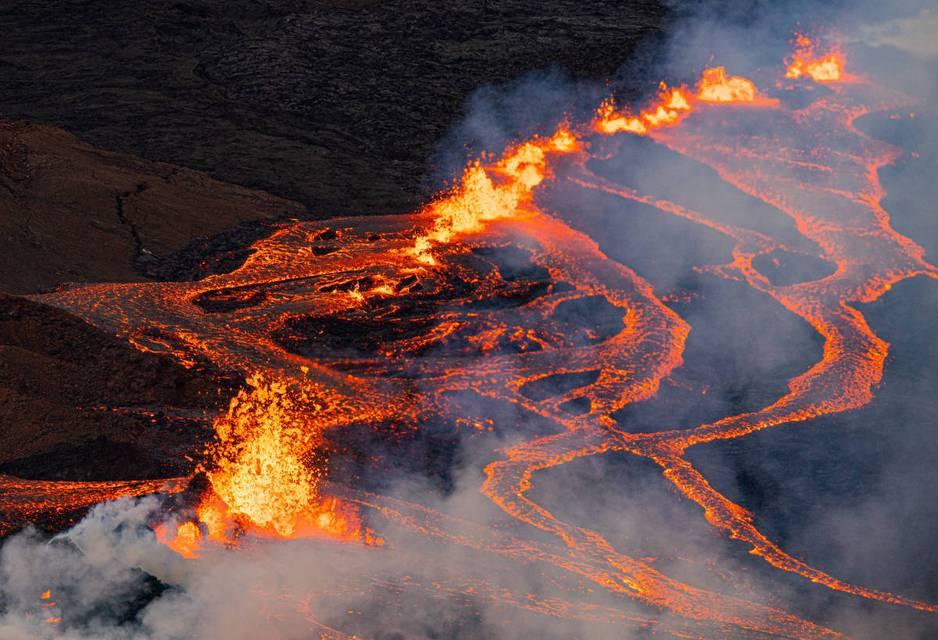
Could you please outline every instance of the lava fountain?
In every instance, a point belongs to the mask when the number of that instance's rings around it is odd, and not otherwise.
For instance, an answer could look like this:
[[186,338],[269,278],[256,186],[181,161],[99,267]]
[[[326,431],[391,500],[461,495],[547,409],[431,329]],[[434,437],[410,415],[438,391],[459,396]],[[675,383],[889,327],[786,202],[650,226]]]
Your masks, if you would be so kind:
[[[356,513],[334,499],[321,496],[319,490],[326,460],[308,463],[303,454],[313,448],[321,452],[322,442],[309,396],[286,379],[266,379],[260,374],[247,378],[247,389],[241,391],[231,400],[228,412],[214,420],[215,438],[208,448],[203,470],[210,484],[196,507],[196,518],[179,524],[170,538],[163,524],[158,532],[168,545],[187,557],[196,557],[203,539],[232,546],[243,536],[275,538],[322,536],[354,541],[362,535]],[[374,543],[380,541],[368,532],[367,542]]]
[[[171,354],[183,362],[206,360],[221,369],[246,375],[247,385],[214,422],[215,435],[198,470],[207,480],[190,514],[182,509],[158,530],[160,539],[186,557],[197,558],[206,545],[237,547],[245,540],[319,537],[383,547],[385,525],[521,566],[543,567],[577,580],[577,591],[547,602],[492,590],[503,604],[572,619],[587,617],[615,625],[647,624],[630,606],[669,614],[660,628],[681,637],[765,636],[795,638],[837,638],[839,632],[765,603],[680,581],[644,558],[625,553],[586,523],[567,522],[531,498],[537,475],[580,458],[612,453],[648,460],[718,533],[743,544],[770,566],[824,589],[871,601],[933,613],[936,605],[841,579],[794,557],[758,528],[754,515],[716,490],[685,455],[689,448],[865,406],[882,378],[888,344],[872,331],[856,304],[874,300],[902,279],[938,275],[920,247],[891,227],[876,170],[897,158],[898,150],[864,136],[853,124],[860,115],[910,106],[910,98],[846,73],[844,54],[800,36],[778,83],[824,82],[831,92],[796,108],[721,67],[706,69],[695,87],[661,85],[657,96],[636,111],[605,100],[588,123],[565,122],[548,135],[533,137],[471,163],[453,188],[412,215],[296,222],[257,242],[241,267],[194,282],[85,285],[38,296],[132,342],[137,348]],[[713,275],[743,283],[809,324],[823,341],[822,359],[788,381],[786,393],[763,407],[685,428],[667,424],[652,433],[631,432],[614,417],[623,407],[655,399],[664,380],[681,367],[690,327],[636,271],[607,257],[596,241],[541,203],[542,192],[561,185],[638,203],[718,234],[732,243],[732,262],[708,268]],[[513,525],[487,529],[408,500],[327,482],[329,435],[364,424],[392,439],[381,425],[394,424],[413,431],[436,419],[468,420],[457,400],[466,392],[552,425],[552,433],[530,436],[490,455],[479,490]],[[621,183],[590,168],[595,147],[637,135],[713,170],[719,179],[790,220],[803,242],[794,250],[789,240]],[[775,251],[792,251],[837,265],[828,277],[790,285],[775,285],[753,265]],[[53,493],[75,505],[156,490],[155,484],[96,485],[36,483],[23,516]],[[577,381],[556,393],[537,395],[530,389],[560,377]],[[596,589],[619,604],[606,608],[576,599]],[[173,491],[182,491],[189,479],[174,479]]]

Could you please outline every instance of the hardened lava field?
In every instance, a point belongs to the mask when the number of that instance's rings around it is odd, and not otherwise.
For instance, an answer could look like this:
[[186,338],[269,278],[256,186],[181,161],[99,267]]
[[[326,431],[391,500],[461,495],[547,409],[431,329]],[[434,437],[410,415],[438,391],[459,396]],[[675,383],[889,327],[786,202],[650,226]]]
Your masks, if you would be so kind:
[[[666,87],[639,111],[603,101],[589,122],[570,122],[470,163],[458,183],[414,214],[288,222],[251,245],[243,265],[193,281],[74,285],[33,299],[65,310],[145,351],[169,356],[188,366],[209,366],[247,380],[214,425],[205,452],[193,451],[193,476],[133,482],[60,483],[2,478],[7,529],[48,510],[75,510],[109,498],[163,491],[176,494],[172,517],[156,525],[159,540],[194,562],[220,548],[246,553],[253,541],[312,539],[363,547],[387,561],[415,538],[478,558],[477,572],[445,582],[401,580],[393,588],[489,600],[528,615],[594,623],[613,635],[619,627],[683,637],[843,638],[840,630],[761,594],[749,581],[932,616],[938,604],[853,581],[798,557],[762,528],[760,518],[711,484],[689,453],[696,446],[736,441],[766,429],[810,429],[813,421],[866,407],[882,382],[890,345],[872,329],[862,309],[906,279],[938,277],[920,245],[893,229],[878,172],[901,156],[901,149],[866,135],[855,125],[861,116],[906,113],[915,101],[849,71],[842,52],[801,37],[771,92],[718,66],[704,71],[695,86]],[[552,478],[583,481],[566,468],[588,462],[631,465],[620,477],[654,492],[739,563],[700,562],[720,580],[702,579],[678,550],[662,559],[610,525],[605,513],[583,520],[581,505],[560,504],[537,489]],[[437,501],[390,495],[393,473],[415,468],[445,493],[454,490],[455,447],[490,512],[485,523],[444,510]],[[726,359],[705,366],[700,355],[724,356],[694,345],[698,335],[719,337],[731,321],[741,327],[729,349],[742,362],[774,343],[781,356],[714,402],[709,388],[750,369]],[[649,219],[626,251],[595,217],[633,215]],[[511,576],[528,571],[550,575],[548,593],[515,592]],[[317,627],[327,637],[356,637],[356,616],[352,612]],[[604,482],[563,487],[573,495],[610,491]],[[689,167],[677,184],[667,178],[671,161]],[[379,578],[359,590],[381,592]],[[700,239],[692,248],[679,245],[689,236]]]

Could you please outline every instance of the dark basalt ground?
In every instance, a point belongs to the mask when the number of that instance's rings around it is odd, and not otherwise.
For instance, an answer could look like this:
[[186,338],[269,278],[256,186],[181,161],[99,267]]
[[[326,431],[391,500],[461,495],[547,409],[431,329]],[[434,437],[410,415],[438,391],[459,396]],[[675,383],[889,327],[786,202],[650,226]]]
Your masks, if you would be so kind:
[[[282,217],[408,211],[424,198],[435,145],[460,118],[468,95],[482,85],[514,80],[528,71],[556,66],[577,77],[600,79],[614,72],[642,36],[656,31],[665,13],[655,1],[578,3],[570,0],[448,3],[428,2],[221,0],[106,2],[102,0],[29,0],[0,6],[0,222],[0,291],[21,295],[76,281],[191,280],[236,267],[247,255],[246,248]],[[196,416],[219,400],[206,390],[195,393],[196,374],[141,353],[61,312],[15,298],[3,298],[0,311],[0,470],[25,477],[91,479],[144,477],[181,471],[165,466],[173,448],[198,437],[199,421],[176,424],[148,407],[172,406],[177,413]],[[251,300],[206,300],[220,312]]]
[[[250,245],[285,217],[409,211],[426,198],[436,145],[462,116],[467,97],[481,85],[513,81],[528,71],[557,66],[576,77],[605,79],[625,60],[641,36],[655,33],[666,14],[658,1],[488,0],[461,2],[346,0],[24,0],[0,4],[0,292],[25,294],[75,281],[190,280],[237,267]],[[915,279],[862,310],[893,347],[877,400],[863,410],[695,449],[689,455],[715,487],[754,512],[758,525],[785,549],[841,577],[933,601],[935,592],[934,424],[933,325],[936,283]],[[65,313],[12,295],[0,297],[0,472],[29,478],[91,480],[157,477],[189,472],[182,454],[208,436],[204,420],[222,407],[237,382],[145,354]],[[764,405],[783,394],[787,380],[816,360],[821,346],[810,328],[742,286],[692,271],[727,259],[727,240],[649,209],[596,194],[578,201],[594,210],[570,222],[599,239],[604,250],[650,280],[692,327],[682,369],[666,381],[655,402],[630,406],[615,416],[623,428],[637,432],[682,427]],[[471,438],[511,438],[520,421],[513,408],[466,392],[448,397],[461,421],[408,431],[406,425],[355,425],[331,436],[333,478],[380,491],[395,475],[424,476],[443,493],[452,490]],[[651,463],[613,455],[571,463],[539,478],[531,496],[576,523],[594,516],[564,486],[590,486],[603,500],[617,547],[656,552],[655,542],[694,545],[713,532],[694,505],[678,500]],[[895,227],[924,245],[930,259],[938,253],[931,195],[937,147],[914,122],[861,122],[872,134],[921,152],[881,171]],[[804,611],[839,628],[846,616],[855,638],[934,637],[934,625],[898,608],[874,617],[863,614],[867,605],[775,572]],[[688,161],[670,157],[659,195],[694,197],[701,187],[747,214],[749,226],[799,239],[791,223],[724,186],[715,191],[704,171],[688,182]],[[780,252],[760,260],[757,267],[776,284],[826,276],[831,265]],[[307,318],[287,343],[299,353],[326,334],[346,343],[374,327],[353,321],[322,326]],[[589,383],[595,372],[550,378],[523,390],[529,397],[544,398]],[[220,313],[256,303],[263,290],[200,299],[205,312]],[[541,281],[526,260],[490,254],[508,282]],[[593,170],[644,177],[649,165],[609,162],[594,162]],[[696,525],[663,541],[655,540],[662,524],[690,519]],[[556,426],[526,415],[524,429],[546,435]],[[596,309],[565,308],[572,323]],[[588,399],[570,401],[570,413],[589,411]],[[648,154],[648,140],[628,139],[637,152]],[[684,246],[693,233],[688,250],[661,252],[659,246]],[[793,104],[811,97],[792,93],[784,98]]]
[[[163,477],[188,470],[182,454],[205,437],[199,418],[216,413],[226,400],[225,381],[205,369],[186,369],[168,359],[144,353],[62,311],[17,297],[1,296],[0,301],[0,422],[3,426],[0,450],[0,472],[38,479],[100,480]],[[190,415],[190,420],[168,415],[174,412]]]
[[0,117],[32,119],[64,127],[91,144],[202,170],[223,181],[259,188],[302,202],[315,213],[407,211],[421,200],[428,158],[448,128],[459,119],[466,97],[483,84],[514,80],[529,71],[557,66],[578,77],[603,79],[615,71],[642,36],[657,28],[663,16],[663,6],[655,0],[582,2],[518,0],[454,2],[423,0],[390,3],[371,0],[214,0],[111,2],[104,0],[29,0],[0,6]]

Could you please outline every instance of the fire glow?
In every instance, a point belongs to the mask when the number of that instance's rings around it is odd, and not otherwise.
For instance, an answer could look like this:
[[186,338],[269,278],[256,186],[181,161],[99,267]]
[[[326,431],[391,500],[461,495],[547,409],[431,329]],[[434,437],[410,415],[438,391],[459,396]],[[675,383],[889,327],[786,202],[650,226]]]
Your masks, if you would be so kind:
[[786,78],[793,79],[808,77],[817,82],[826,83],[839,81],[843,79],[844,58],[842,53],[836,49],[825,53],[819,53],[813,40],[802,34],[798,34],[795,38],[796,49],[786,70]]
[[[794,112],[759,91],[754,82],[718,67],[705,70],[694,89],[661,85],[657,97],[635,114],[609,100],[581,127],[564,122],[551,134],[512,144],[501,155],[471,162],[455,187],[413,215],[300,222],[254,244],[251,256],[236,271],[197,282],[87,286],[48,294],[41,298],[124,336],[140,335],[153,321],[184,329],[167,350],[178,358],[204,357],[225,368],[252,374],[225,414],[214,421],[215,435],[202,467],[209,484],[191,518],[158,526],[157,537],[185,557],[197,558],[208,544],[231,547],[247,536],[278,539],[313,536],[349,542],[383,544],[364,524],[381,518],[417,534],[520,562],[547,564],[603,592],[670,612],[677,633],[690,638],[731,628],[745,634],[821,639],[842,637],[837,632],[776,608],[677,581],[645,558],[626,556],[596,531],[562,520],[528,496],[536,474],[579,458],[613,452],[651,460],[680,494],[700,507],[707,522],[773,566],[821,586],[861,598],[935,612],[934,604],[847,582],[791,556],[759,530],[752,514],[716,490],[685,456],[690,447],[865,406],[882,378],[888,344],[872,332],[855,303],[873,301],[898,281],[918,275],[938,277],[919,246],[890,227],[876,170],[896,158],[895,150],[860,136],[852,120],[881,104],[904,105],[906,98],[871,85],[841,86],[844,59],[837,53],[818,54],[812,41],[800,37],[785,76],[831,83],[832,91],[804,111]],[[654,398],[663,382],[680,366],[690,328],[635,271],[606,257],[597,242],[537,205],[537,189],[560,179],[581,188],[645,205],[721,234],[733,243],[732,262],[711,271],[748,285],[812,326],[825,341],[822,359],[788,381],[787,392],[763,408],[687,428],[634,434],[621,428],[612,415],[630,404]],[[447,395],[469,390],[553,423],[557,432],[510,445],[486,466],[481,492],[509,516],[556,539],[554,546],[498,530],[457,536],[452,518],[423,506],[351,489],[341,500],[323,490],[328,460],[323,433],[353,424],[416,423],[428,406],[443,414]],[[623,133],[643,136],[714,170],[720,179],[786,215],[822,258],[838,267],[830,277],[793,286],[775,286],[752,265],[755,259],[786,248],[784,241],[596,176],[587,165],[594,140]],[[273,326],[295,344],[303,341],[288,330],[297,316],[313,321],[346,322],[365,335],[376,316],[400,332],[367,354],[333,351],[325,341],[301,355],[271,338]],[[482,275],[459,262],[473,250],[506,247],[525,253],[550,281],[531,290],[494,268]],[[555,312],[566,304],[598,299],[622,316],[604,333],[567,324]],[[202,297],[260,290],[277,293],[227,314],[224,324],[192,308]],[[736,131],[732,118],[713,117],[734,109],[771,114],[786,125],[769,141]],[[592,381],[543,400],[523,395],[524,386],[558,375],[583,375],[599,369]],[[843,148],[797,148],[811,127],[837,128]],[[428,308],[434,322],[412,328],[394,311]],[[576,619],[577,605],[557,599],[540,605],[548,614]],[[481,307],[478,301],[533,292],[516,307]],[[588,613],[610,622],[637,622],[621,612],[590,608]],[[858,186],[851,192],[830,188],[834,167]],[[341,243],[342,251],[317,253],[309,248],[329,237]],[[790,172],[777,167],[799,166],[807,177],[794,188]],[[447,357],[453,350],[472,358]]]
[[[550,159],[552,155],[572,154],[583,150],[582,132],[572,130],[568,125],[562,125],[549,137],[532,139],[509,147],[497,161],[490,163],[474,162],[465,170],[459,183],[451,192],[431,203],[422,213],[433,221],[430,231],[416,239],[413,253],[423,264],[435,264],[430,251],[432,243],[448,243],[460,235],[480,231],[486,222],[504,218],[517,218],[536,211],[531,200],[532,191],[551,176]],[[612,100],[605,100],[598,109],[591,130],[606,135],[622,132],[646,134],[652,129],[675,125],[693,112],[695,103],[774,105],[778,102],[761,95],[752,81],[740,76],[728,76],[724,67],[713,67],[703,72],[694,94],[685,87],[670,88],[661,82],[658,99],[635,116],[616,108]]]
[[[304,451],[322,446],[317,421],[302,408],[312,404],[307,394],[287,380],[267,379],[260,374],[247,379],[248,388],[240,392],[231,400],[228,412],[214,421],[216,436],[208,451],[205,472],[211,487],[202,497],[196,509],[197,520],[181,522],[172,533],[165,524],[157,530],[158,538],[185,557],[195,558],[204,539],[224,545],[236,544],[239,537],[286,538],[322,536],[354,542],[362,538],[361,528],[354,511],[332,498],[323,498],[318,491],[325,462],[310,466],[303,458]],[[375,543],[378,539],[369,534],[367,542]]]

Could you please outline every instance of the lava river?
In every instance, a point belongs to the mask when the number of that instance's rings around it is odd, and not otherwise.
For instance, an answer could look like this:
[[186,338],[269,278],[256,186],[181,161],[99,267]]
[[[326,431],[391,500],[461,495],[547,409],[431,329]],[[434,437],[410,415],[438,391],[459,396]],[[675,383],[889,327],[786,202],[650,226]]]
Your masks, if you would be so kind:
[[[842,634],[772,606],[679,581],[647,559],[624,554],[588,523],[564,521],[530,496],[540,474],[579,458],[611,453],[648,460],[717,532],[745,545],[771,567],[853,597],[934,613],[938,606],[840,579],[796,558],[760,530],[753,515],[715,489],[687,457],[688,448],[863,407],[882,378],[889,345],[873,332],[857,305],[873,301],[902,279],[938,276],[919,246],[890,227],[877,170],[897,158],[901,151],[865,135],[853,125],[858,116],[910,107],[911,99],[846,72],[840,52],[817,52],[805,37],[787,70],[780,66],[775,94],[718,67],[706,70],[696,86],[664,87],[656,98],[634,113],[606,101],[589,122],[561,124],[553,133],[522,141],[471,164],[454,188],[411,215],[336,218],[287,224],[256,244],[241,267],[197,281],[80,285],[36,297],[148,350],[242,375],[250,382],[215,424],[216,436],[199,468],[204,481],[194,519],[159,534],[184,555],[197,557],[205,544],[233,545],[239,537],[319,536],[375,547],[375,553],[394,554],[382,530],[391,524],[417,535],[500,559],[503,565],[545,566],[609,596],[619,605],[589,604],[580,592],[549,600],[481,584],[456,589],[548,616],[645,627],[682,637],[838,638]],[[634,403],[654,402],[662,383],[682,366],[690,327],[634,269],[611,258],[563,212],[550,207],[549,190],[579,189],[645,205],[720,235],[732,245],[732,262],[707,269],[714,276],[742,282],[810,325],[824,343],[820,359],[787,382],[787,392],[761,408],[690,427],[668,423],[651,432],[632,432],[612,415]],[[433,419],[466,420],[458,399],[467,393],[508,405],[553,427],[491,454],[479,492],[514,520],[511,527],[488,528],[441,513],[426,505],[328,481],[323,436],[356,424],[420,426]],[[593,162],[619,153],[620,144],[637,136],[713,170],[725,184],[761,202],[794,225],[796,240],[627,186]],[[74,509],[117,496],[186,491],[187,479],[91,484],[36,482],[2,477],[0,487],[18,522],[0,523],[9,528],[46,509]],[[776,285],[753,265],[779,250],[829,262],[834,272],[815,280]],[[533,385],[561,377],[579,382],[547,396],[529,393]],[[806,105],[790,106],[785,92],[804,91],[823,86]],[[347,637],[330,627],[328,637]]]

